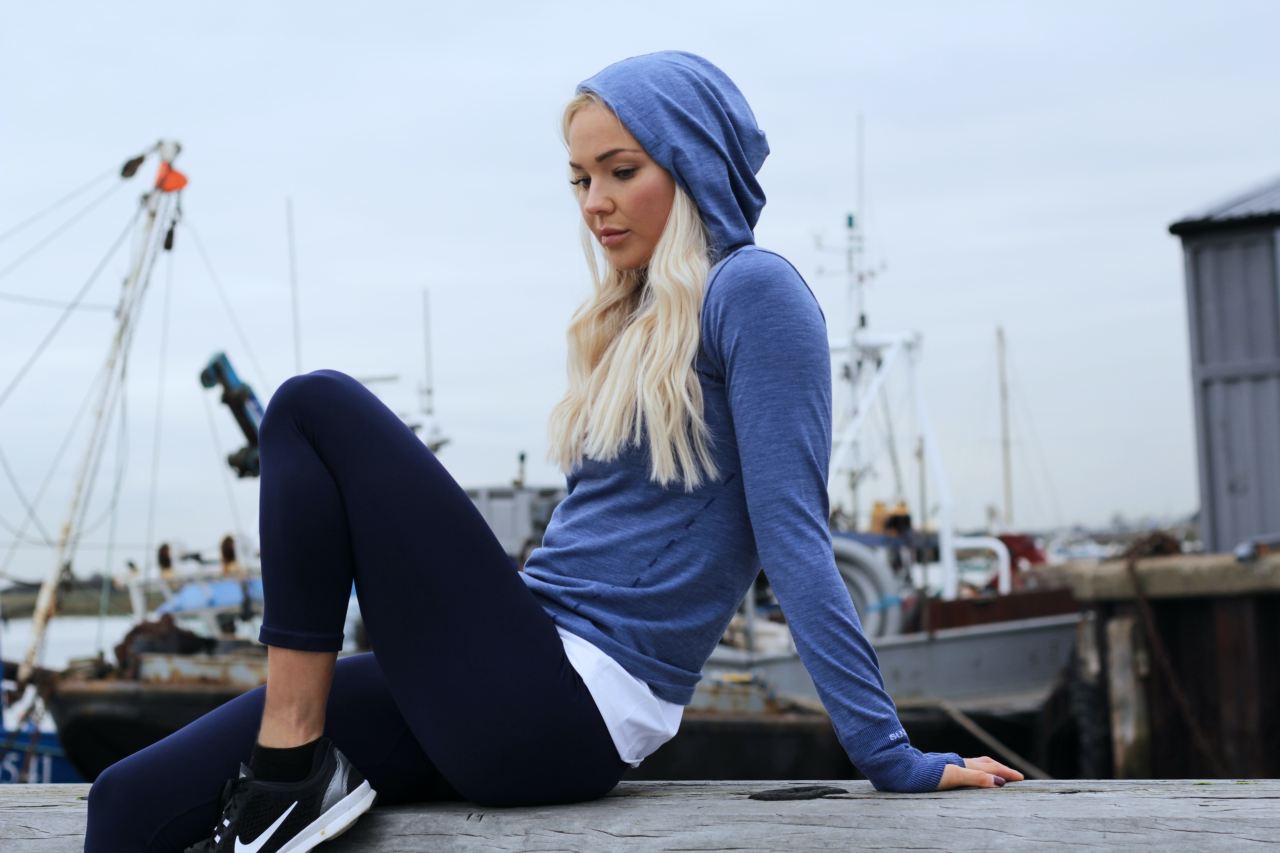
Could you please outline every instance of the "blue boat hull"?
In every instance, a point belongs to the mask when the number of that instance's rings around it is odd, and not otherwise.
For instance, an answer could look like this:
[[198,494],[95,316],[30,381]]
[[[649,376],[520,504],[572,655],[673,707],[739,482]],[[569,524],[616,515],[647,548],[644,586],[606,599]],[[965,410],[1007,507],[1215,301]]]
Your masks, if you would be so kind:
[[[55,733],[49,732],[37,732],[33,751],[31,733],[16,734],[0,732],[0,783],[79,783],[85,781],[78,773],[67,758]],[[29,750],[33,753],[28,764]]]

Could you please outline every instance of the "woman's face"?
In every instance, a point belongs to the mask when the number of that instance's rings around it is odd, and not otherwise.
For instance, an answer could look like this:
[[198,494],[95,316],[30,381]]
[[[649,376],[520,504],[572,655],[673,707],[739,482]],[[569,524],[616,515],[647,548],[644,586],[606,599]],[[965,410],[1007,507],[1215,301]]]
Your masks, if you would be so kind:
[[568,143],[573,184],[583,218],[614,268],[620,270],[638,269],[647,265],[663,231],[674,200],[675,183],[670,174],[652,160],[611,111],[590,103],[574,115],[569,126]]

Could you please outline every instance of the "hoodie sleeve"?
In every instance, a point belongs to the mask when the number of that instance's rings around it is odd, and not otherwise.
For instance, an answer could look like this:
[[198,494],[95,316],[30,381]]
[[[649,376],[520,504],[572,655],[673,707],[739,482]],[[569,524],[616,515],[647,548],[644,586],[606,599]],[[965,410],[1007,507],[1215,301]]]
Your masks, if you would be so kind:
[[737,443],[750,522],[761,563],[787,619],[801,659],[813,679],[841,743],[853,763],[880,791],[925,792],[936,789],[946,762],[964,764],[957,754],[922,753],[911,745],[883,684],[874,650],[867,640],[835,563],[828,525],[827,476],[831,451],[831,365],[825,320],[818,304],[799,273],[781,257],[752,247],[735,253],[716,270],[708,284],[702,327],[707,354],[723,373]]

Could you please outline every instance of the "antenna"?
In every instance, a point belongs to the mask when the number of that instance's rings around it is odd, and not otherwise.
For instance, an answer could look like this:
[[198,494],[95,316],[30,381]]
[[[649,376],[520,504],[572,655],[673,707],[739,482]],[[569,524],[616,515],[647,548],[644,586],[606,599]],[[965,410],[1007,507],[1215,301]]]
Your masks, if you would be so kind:
[[1001,423],[1001,438],[1003,470],[1003,490],[1004,504],[1003,523],[1006,530],[1012,529],[1013,520],[1011,448],[1009,425],[1009,407],[1008,388],[1006,376],[1006,348],[1003,327],[998,325],[996,331],[1000,397]]
[[[843,248],[825,246],[819,234],[816,239],[817,251],[844,255],[844,272],[818,267],[817,275],[843,275],[845,283],[844,323],[836,335],[847,335],[845,342],[832,344],[832,354],[840,359],[834,366],[838,380],[848,391],[845,401],[837,405],[835,426],[841,433],[841,439],[833,447],[833,466],[829,474],[831,484],[838,469],[847,475],[846,494],[849,500],[850,516],[856,521],[859,515],[859,487],[862,480],[873,472],[864,459],[859,427],[869,414],[868,407],[875,405],[882,375],[882,364],[898,338],[872,335],[869,331],[865,292],[870,283],[886,268],[883,261],[872,267],[865,262],[865,136],[863,115],[858,113],[856,123],[855,143],[856,207],[845,216],[845,243]],[[893,414],[887,407],[882,410],[887,429],[889,449],[894,465],[895,487],[900,494],[904,491],[898,460],[898,449],[893,434]]]
[[432,358],[429,290],[424,287],[423,292],[424,356],[424,382],[420,389],[420,404],[426,421],[427,431],[425,442],[432,453],[437,453],[451,440],[443,435],[434,416],[434,387]]
[[423,413],[429,417],[433,417],[433,380],[432,371],[429,290],[425,287],[422,292],[423,302],[424,346],[425,379],[420,391],[422,396],[421,403]]
[[291,197],[286,197],[286,213],[288,240],[293,330],[295,357],[295,373],[302,374],[298,288],[294,220]]
[[[846,265],[849,309],[850,313],[850,364],[852,388],[857,388],[861,378],[863,361],[857,354],[856,344],[858,333],[866,328],[867,323],[864,288],[860,270],[863,248],[862,231],[864,220],[864,130],[863,114],[858,113],[856,125],[856,213],[848,214],[846,224]],[[859,444],[855,441],[852,447],[853,461],[849,475],[849,490],[851,514],[856,526],[860,511],[859,482],[862,476]],[[850,400],[855,409],[852,415],[856,416],[856,392]]]
[[856,168],[857,216],[860,224],[865,222],[865,210],[864,201],[865,191],[864,168],[865,156],[864,133],[864,118],[860,112],[857,117],[856,134]]
[[847,242],[848,246],[847,269],[850,290],[856,311],[854,318],[854,333],[867,327],[864,284],[874,275],[862,271],[862,258],[864,249],[865,209],[865,201],[864,163],[865,157],[863,114],[859,113],[857,117],[856,130],[856,214],[849,214],[847,221]]

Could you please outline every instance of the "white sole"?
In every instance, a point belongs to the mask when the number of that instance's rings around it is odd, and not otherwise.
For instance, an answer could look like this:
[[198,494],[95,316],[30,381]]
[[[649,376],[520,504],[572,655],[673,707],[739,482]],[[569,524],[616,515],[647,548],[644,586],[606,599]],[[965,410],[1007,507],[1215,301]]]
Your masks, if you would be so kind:
[[279,853],[305,853],[320,844],[342,834],[365,812],[372,806],[377,795],[367,780],[359,786],[303,830],[280,849]]

